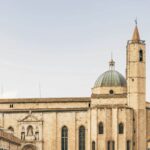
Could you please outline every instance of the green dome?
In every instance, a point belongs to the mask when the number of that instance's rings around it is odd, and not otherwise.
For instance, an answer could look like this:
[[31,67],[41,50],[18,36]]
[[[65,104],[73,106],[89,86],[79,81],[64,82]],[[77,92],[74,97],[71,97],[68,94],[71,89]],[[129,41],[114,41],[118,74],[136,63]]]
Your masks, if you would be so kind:
[[116,86],[123,87],[127,85],[126,80],[123,76],[123,75],[118,72],[114,70],[115,63],[112,58],[110,62],[109,61],[110,70],[105,72],[101,75],[99,76],[95,83],[94,88],[99,87],[109,87]]
[[97,87],[104,87],[119,86],[125,86],[127,85],[126,80],[123,76],[123,75],[118,72],[114,70],[110,70],[103,73],[103,74],[99,76],[95,83],[94,87],[96,88]]

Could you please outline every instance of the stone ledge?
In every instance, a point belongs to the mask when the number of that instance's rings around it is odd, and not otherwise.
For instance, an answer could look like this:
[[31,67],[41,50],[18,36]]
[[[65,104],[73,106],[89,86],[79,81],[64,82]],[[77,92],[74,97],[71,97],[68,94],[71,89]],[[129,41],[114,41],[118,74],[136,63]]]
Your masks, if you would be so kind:
[[91,98],[98,98],[96,99],[105,98],[127,98],[127,94],[93,94],[92,93]]
[[87,107],[84,107],[80,108],[51,108],[47,109],[43,108],[42,110],[42,108],[32,109],[33,108],[29,109],[31,108],[27,109],[1,109],[0,112],[11,113],[19,113],[32,111],[33,112],[60,112],[75,111],[88,111],[89,108]]
[[10,99],[0,99],[0,103],[2,104],[5,103],[3,104],[8,103],[60,103],[64,102],[62,103],[66,102],[68,103],[69,102],[90,102],[91,100],[91,98],[89,97],[65,97],[67,98],[63,97],[65,98],[16,98],[12,99],[14,98]]

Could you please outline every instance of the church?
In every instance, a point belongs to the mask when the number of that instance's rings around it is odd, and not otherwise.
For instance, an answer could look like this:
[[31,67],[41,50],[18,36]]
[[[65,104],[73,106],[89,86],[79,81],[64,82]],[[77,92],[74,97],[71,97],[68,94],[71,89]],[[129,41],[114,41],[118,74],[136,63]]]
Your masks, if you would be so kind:
[[101,75],[98,78],[92,88],[91,96],[89,97],[43,98],[24,98],[4,99],[0,99],[0,127],[7,129],[16,136],[21,139],[21,149],[24,150],[150,150],[150,103],[146,101],[146,45],[144,40],[141,40],[137,25],[136,24],[133,34],[132,39],[127,42],[126,51],[126,78],[115,69],[115,63],[113,59],[110,60],[109,65],[109,69]]

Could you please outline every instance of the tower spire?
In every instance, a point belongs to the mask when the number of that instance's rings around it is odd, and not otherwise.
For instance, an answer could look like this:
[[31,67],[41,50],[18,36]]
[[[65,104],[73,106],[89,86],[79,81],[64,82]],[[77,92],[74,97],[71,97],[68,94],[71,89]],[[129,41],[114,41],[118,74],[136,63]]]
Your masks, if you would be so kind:
[[134,42],[139,42],[140,41],[140,37],[137,24],[137,18],[135,21],[135,28],[133,33],[132,40]]

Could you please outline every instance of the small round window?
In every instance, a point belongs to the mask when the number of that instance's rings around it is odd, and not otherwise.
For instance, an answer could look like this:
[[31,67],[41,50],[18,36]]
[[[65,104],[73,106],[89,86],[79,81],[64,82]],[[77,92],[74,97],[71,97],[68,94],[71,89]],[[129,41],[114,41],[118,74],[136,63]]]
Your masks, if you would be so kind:
[[114,92],[115,91],[111,90],[110,89],[109,94],[114,94]]

